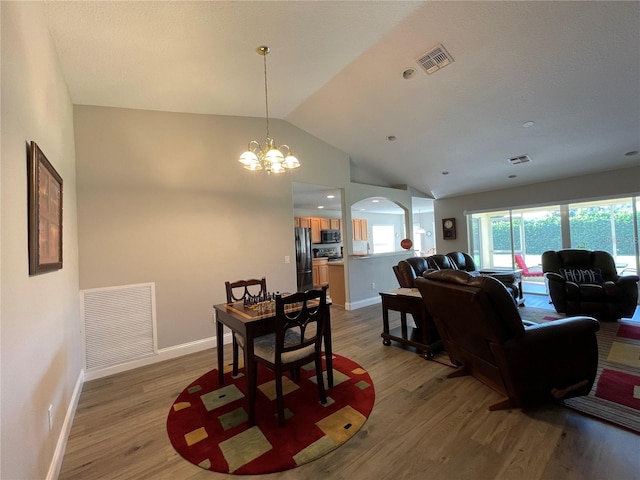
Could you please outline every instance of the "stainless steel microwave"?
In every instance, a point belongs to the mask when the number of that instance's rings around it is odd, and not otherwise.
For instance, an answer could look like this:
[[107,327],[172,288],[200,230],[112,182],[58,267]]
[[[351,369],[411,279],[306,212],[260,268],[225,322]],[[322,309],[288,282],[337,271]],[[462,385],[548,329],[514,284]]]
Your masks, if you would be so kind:
[[321,243],[340,243],[341,239],[340,230],[321,230]]

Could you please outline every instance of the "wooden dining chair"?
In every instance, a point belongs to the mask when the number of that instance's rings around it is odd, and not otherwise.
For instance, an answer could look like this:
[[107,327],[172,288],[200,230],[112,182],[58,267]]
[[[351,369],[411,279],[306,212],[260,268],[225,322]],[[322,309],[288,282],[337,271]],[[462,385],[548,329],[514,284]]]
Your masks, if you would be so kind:
[[[322,340],[329,313],[329,307],[326,299],[328,286],[318,289],[295,293],[284,297],[276,295],[276,332],[255,338],[253,360],[256,373],[258,362],[274,372],[276,385],[276,396],[279,426],[283,426],[285,422],[282,377],[285,371],[291,371],[294,378],[294,371],[299,371],[300,367],[314,360],[319,398],[322,404],[327,403],[322,372]],[[257,375],[254,374],[249,397],[255,400],[257,387]],[[248,406],[253,414],[255,408],[255,403]]]
[[[225,281],[227,303],[239,302],[251,297],[264,295],[267,293],[266,278],[260,279],[240,280],[233,282]],[[233,370],[233,376],[238,376],[239,352],[239,346],[244,349],[244,338],[240,335],[234,332],[232,336],[233,362],[232,366]],[[259,290],[255,287],[259,286]]]

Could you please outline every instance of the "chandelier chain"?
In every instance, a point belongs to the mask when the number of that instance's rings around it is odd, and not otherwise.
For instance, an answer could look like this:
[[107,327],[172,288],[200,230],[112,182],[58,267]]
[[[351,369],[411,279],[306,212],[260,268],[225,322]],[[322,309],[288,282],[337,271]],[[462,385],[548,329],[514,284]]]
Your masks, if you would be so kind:
[[266,130],[267,138],[271,138],[269,131],[269,118],[268,99],[267,76],[267,61],[266,57],[268,52],[265,52],[263,56],[264,60],[264,73],[265,95],[265,100],[266,122]]

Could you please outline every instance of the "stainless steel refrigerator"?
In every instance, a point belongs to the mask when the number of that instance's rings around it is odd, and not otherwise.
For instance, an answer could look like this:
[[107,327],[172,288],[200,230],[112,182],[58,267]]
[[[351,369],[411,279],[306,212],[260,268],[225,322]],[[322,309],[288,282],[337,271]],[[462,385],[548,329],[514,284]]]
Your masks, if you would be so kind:
[[305,291],[313,288],[312,263],[311,233],[309,228],[295,228],[295,245],[296,257],[297,279],[297,291]]

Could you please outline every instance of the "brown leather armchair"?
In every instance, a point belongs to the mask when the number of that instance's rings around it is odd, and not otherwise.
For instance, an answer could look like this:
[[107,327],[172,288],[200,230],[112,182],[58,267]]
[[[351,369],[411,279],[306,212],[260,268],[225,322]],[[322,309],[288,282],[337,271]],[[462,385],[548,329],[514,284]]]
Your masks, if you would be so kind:
[[558,251],[547,251],[542,254],[542,268],[546,279],[551,300],[557,312],[572,315],[582,314],[593,316],[602,321],[614,321],[620,318],[629,318],[633,316],[637,305],[639,276],[635,275],[618,276],[613,257],[607,252],[576,249],[565,249]]
[[493,277],[474,277],[463,271],[443,270],[430,273],[416,280],[416,284],[433,319],[452,362],[460,367],[448,377],[471,375],[502,395],[503,399],[489,406],[490,410],[528,406],[539,403],[588,394],[594,382],[598,360],[596,332],[599,328],[598,320],[587,317],[574,317],[525,327],[518,310],[505,286]]

